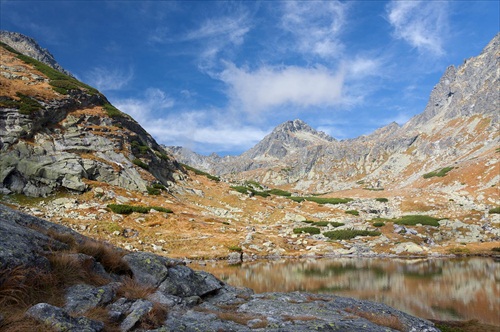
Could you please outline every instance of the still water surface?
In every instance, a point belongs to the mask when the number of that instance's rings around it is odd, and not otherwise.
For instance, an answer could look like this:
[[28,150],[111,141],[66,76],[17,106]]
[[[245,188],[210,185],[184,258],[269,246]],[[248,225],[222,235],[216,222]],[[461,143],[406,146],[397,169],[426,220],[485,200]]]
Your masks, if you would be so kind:
[[230,265],[220,262],[200,266],[193,264],[193,268],[207,271],[232,285],[252,288],[256,292],[279,292],[302,291],[332,294],[381,302],[416,316],[430,319],[449,320],[462,320],[477,319],[484,323],[500,326],[500,261],[489,258],[445,259],[417,259],[343,258],[327,259],[318,259],[284,260],[251,262],[238,265]]

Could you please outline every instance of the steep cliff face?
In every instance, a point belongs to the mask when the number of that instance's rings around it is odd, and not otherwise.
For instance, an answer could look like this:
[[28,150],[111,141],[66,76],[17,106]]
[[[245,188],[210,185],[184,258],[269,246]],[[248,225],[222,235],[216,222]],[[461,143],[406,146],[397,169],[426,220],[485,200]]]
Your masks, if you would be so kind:
[[[0,98],[0,190],[4,193],[14,192],[23,193],[29,196],[42,196],[48,194],[61,187],[80,192],[86,191],[89,181],[93,180],[106,182],[133,190],[145,191],[152,182],[160,182],[168,186],[173,184],[175,171],[179,171],[178,165],[138,123],[112,106],[101,93],[69,76],[15,50],[5,44],[1,44],[0,84],[2,91]],[[47,54],[35,43],[31,49],[39,53],[37,58],[42,58]],[[33,39],[23,40],[32,46]]]
[[499,77],[498,73],[500,33],[485,48],[479,56],[466,60],[459,68],[449,67],[433,90],[425,110],[400,127],[394,122],[369,135],[343,141],[336,141],[328,137],[320,135],[300,120],[292,121],[280,125],[253,148],[239,156],[213,160],[183,152],[183,162],[217,174],[237,179],[252,178],[273,185],[288,185],[300,190],[321,192],[358,187],[360,183],[368,187],[380,187],[391,184],[400,187],[408,186],[425,173],[441,167],[455,166],[480,157],[484,164],[494,157],[499,143],[498,98]]

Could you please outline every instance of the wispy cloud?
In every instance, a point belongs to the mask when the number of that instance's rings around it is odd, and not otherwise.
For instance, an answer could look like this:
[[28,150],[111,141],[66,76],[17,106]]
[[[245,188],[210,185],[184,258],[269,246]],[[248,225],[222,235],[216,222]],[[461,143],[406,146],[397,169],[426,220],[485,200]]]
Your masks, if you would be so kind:
[[85,74],[84,73],[84,78],[86,82],[93,86],[102,91],[118,90],[124,87],[132,80],[134,76],[134,72],[132,68],[126,70],[115,68],[95,67]]
[[117,100],[113,100],[113,104],[121,110],[130,115],[144,127],[159,143],[167,145],[180,145],[202,153],[210,153],[216,151],[246,150],[254,145],[269,132],[264,129],[246,125],[234,120],[226,111],[218,109],[188,110],[177,111],[172,108],[176,102],[161,90],[150,87],[142,97]]
[[283,14],[281,24],[283,29],[291,33],[296,42],[295,46],[296,50],[302,53],[311,54],[324,58],[329,58],[337,56],[343,51],[344,46],[339,37],[345,24],[345,18],[348,5],[339,1],[284,1]]
[[175,104],[174,100],[161,90],[156,88],[150,88],[145,91],[143,98],[130,98],[113,100],[113,104],[122,111],[130,115],[147,129],[148,129],[145,125],[154,118],[158,116],[164,110],[172,108]]
[[239,68],[229,62],[226,68],[218,77],[229,86],[229,97],[235,105],[250,113],[258,113],[277,106],[292,105],[301,107],[322,106],[329,106],[338,104],[342,102],[342,91],[344,76],[342,70],[335,73],[324,67],[304,68],[292,66],[280,67],[272,67],[264,66],[254,71]]
[[210,68],[214,65],[217,58],[223,51],[230,52],[235,47],[242,45],[245,39],[246,34],[251,30],[252,26],[251,20],[249,14],[244,8],[230,15],[211,18],[204,21],[196,28],[186,33],[180,40],[192,42],[200,42],[202,49],[199,54],[200,67],[205,69]]
[[444,54],[443,43],[443,38],[446,34],[448,26],[448,4],[443,1],[399,1],[393,0],[386,6],[387,14],[387,19],[394,29],[394,36],[399,39],[403,39],[413,47],[417,48],[420,53],[429,52],[433,55],[440,56]]

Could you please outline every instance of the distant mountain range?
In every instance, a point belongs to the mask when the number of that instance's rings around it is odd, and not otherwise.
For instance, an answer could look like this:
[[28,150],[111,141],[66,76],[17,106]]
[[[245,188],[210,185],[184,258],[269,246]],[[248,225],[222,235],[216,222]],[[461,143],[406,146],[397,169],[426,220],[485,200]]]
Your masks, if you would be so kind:
[[425,110],[402,126],[392,123],[368,135],[348,140],[338,141],[322,132],[318,132],[300,120],[288,121],[278,126],[259,143],[239,156],[220,157],[216,155],[203,156],[181,147],[166,147],[180,162],[234,180],[251,178],[270,185],[281,185],[290,186],[297,190],[316,192],[323,192],[355,187],[361,185],[378,187],[390,184],[400,187],[406,186],[423,174],[444,167],[458,167],[463,163],[478,158],[498,156],[495,151],[499,146],[499,53],[500,33],[487,45],[479,56],[467,60],[457,68],[449,66],[432,92]]
[[81,191],[87,188],[84,179],[102,181],[132,189],[144,191],[156,181],[168,186],[185,175],[184,171],[177,161],[219,176],[227,180],[241,181],[251,179],[270,186],[280,186],[293,191],[315,193],[355,188],[380,189],[385,187],[404,188],[413,185],[426,173],[448,167],[470,169],[471,163],[478,164],[485,174],[478,181],[486,185],[494,176],[495,169],[487,166],[489,162],[498,158],[499,136],[499,56],[500,34],[494,37],[479,56],[467,60],[457,68],[450,66],[433,90],[425,110],[402,126],[392,123],[366,136],[340,141],[312,128],[301,120],[288,121],[280,125],[251,149],[238,156],[201,155],[182,147],[162,147],[134,120],[111,105],[103,95],[93,88],[77,80],[60,67],[48,51],[42,48],[32,39],[20,34],[2,31],[2,72],[0,76],[3,91],[0,99],[0,189],[5,192],[18,192],[36,196],[47,194],[60,187]]

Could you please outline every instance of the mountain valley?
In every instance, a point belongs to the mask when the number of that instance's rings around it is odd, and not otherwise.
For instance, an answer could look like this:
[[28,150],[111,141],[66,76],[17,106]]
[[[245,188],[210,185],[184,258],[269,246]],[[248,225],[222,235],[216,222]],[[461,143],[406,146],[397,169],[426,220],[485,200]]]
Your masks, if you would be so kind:
[[[4,193],[3,202],[32,214],[65,224],[85,234],[108,241],[128,250],[152,250],[173,257],[194,259],[231,257],[237,260],[261,257],[339,255],[419,255],[490,254],[492,249],[500,246],[499,183],[500,177],[498,103],[498,61],[500,36],[498,34],[479,57],[467,60],[460,68],[450,67],[432,93],[426,110],[403,126],[393,123],[370,134],[352,140],[338,141],[298,120],[290,121],[279,126],[252,149],[237,157],[200,156],[183,148],[163,148],[134,120],[112,107],[103,95],[71,77],[55,73],[36,62],[29,61],[9,46],[2,47],[2,111],[0,139],[1,145],[1,186]],[[127,211],[124,215],[109,208],[110,204],[163,208],[174,213],[147,209],[142,213]],[[335,239],[333,233],[351,231],[370,232],[377,235]],[[35,110],[21,112],[26,97],[35,102]],[[405,222],[400,218],[415,215],[415,221]],[[433,219],[426,225],[418,216]],[[318,204],[314,197],[327,200]],[[23,195],[43,197],[30,199]],[[193,167],[183,166],[176,159]]]
[[[402,258],[415,263],[410,270],[426,259],[471,256],[492,256],[497,260],[500,249],[500,174],[499,80],[500,33],[485,48],[479,56],[466,60],[459,68],[449,67],[431,94],[426,110],[401,126],[394,122],[368,135],[339,141],[297,119],[281,124],[255,146],[239,156],[203,156],[182,147],[162,147],[135,119],[115,108],[101,92],[80,81],[59,66],[51,54],[32,39],[17,33],[0,31],[0,235],[0,308],[0,328],[14,326],[21,330],[35,330],[49,321],[53,330],[97,331],[162,330],[306,331],[312,329],[355,331],[365,328],[371,331],[438,331],[434,324],[378,303],[322,294],[298,293],[253,293],[251,289],[233,287],[206,272],[190,270],[185,264],[203,266],[208,261],[226,260],[233,265],[260,259],[332,257],[342,259]],[[52,283],[53,303],[24,303],[19,294],[32,287],[48,287]],[[487,291],[461,277],[452,291],[470,298]],[[383,276],[378,286],[396,293],[407,286],[402,279]],[[435,309],[414,300],[412,304],[425,316]],[[408,287],[417,292],[423,276],[415,274]],[[475,311],[499,304],[482,298]],[[50,275],[62,263],[66,279]],[[9,282],[21,282],[21,289],[9,293]],[[329,288],[321,274],[311,281]],[[114,265],[102,257],[102,251],[114,257]],[[27,278],[37,268],[40,280]],[[273,277],[284,284],[288,274]],[[497,325],[493,312],[486,323]],[[348,284],[352,275],[338,275]],[[486,331],[497,329],[474,322]],[[490,271],[492,280],[498,277],[497,269]],[[469,311],[464,301],[458,311]],[[86,252],[97,245],[101,251]]]

